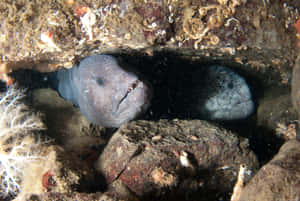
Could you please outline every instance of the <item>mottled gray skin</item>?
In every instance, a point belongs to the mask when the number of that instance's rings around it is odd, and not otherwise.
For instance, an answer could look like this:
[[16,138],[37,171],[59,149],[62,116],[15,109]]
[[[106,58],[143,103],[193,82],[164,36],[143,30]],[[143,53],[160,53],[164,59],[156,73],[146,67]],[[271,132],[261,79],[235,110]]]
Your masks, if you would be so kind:
[[202,96],[197,105],[198,107],[196,108],[202,115],[205,119],[221,121],[242,119],[248,117],[254,110],[254,105],[251,94],[250,90],[245,80],[240,76],[228,68],[223,66],[215,66],[217,65],[209,67],[204,77],[204,86],[200,89]]
[[57,73],[58,85],[58,90],[61,96],[79,107],[84,116],[92,123],[98,125],[106,127],[119,127],[124,123],[133,119],[144,113],[150,104],[151,96],[151,87],[146,83],[138,78],[137,75],[122,68],[114,57],[107,55],[94,55],[86,58],[69,70],[61,70]]

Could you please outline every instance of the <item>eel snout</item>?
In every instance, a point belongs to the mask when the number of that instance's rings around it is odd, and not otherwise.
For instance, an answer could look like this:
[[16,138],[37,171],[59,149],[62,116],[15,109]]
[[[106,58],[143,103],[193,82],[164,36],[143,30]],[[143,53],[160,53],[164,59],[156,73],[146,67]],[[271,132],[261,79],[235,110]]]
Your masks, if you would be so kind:
[[132,93],[137,89],[141,82],[138,80],[136,80],[130,84],[126,92],[123,97],[119,100],[117,104],[113,104],[112,112],[114,115],[118,115],[120,112],[121,105],[124,103],[131,93]]

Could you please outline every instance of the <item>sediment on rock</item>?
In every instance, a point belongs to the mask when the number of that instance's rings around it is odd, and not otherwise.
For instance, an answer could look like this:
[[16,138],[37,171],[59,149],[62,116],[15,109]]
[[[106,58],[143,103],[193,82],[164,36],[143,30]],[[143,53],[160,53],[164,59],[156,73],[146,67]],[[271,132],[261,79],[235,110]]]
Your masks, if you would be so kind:
[[257,0],[249,1],[240,0],[218,1],[197,0],[185,1],[167,1],[158,0],[147,2],[140,0],[113,1],[109,0],[97,1],[67,1],[63,0],[55,1],[38,1],[31,3],[21,0],[14,1],[4,0],[0,8],[0,19],[3,23],[0,29],[0,36],[1,73],[7,73],[20,68],[28,68],[43,71],[52,71],[60,67],[71,67],[76,62],[89,55],[106,52],[126,52],[130,54],[138,49],[150,54],[154,51],[167,50],[176,51],[184,56],[193,56],[203,58],[226,58],[264,71],[269,68],[281,72],[283,81],[287,79],[284,70],[290,67],[294,61],[297,54],[296,47],[297,42],[296,32],[293,26],[299,15],[297,8],[300,7],[299,2],[289,2],[273,1],[273,2]]
[[299,200],[300,198],[300,158],[300,142],[297,140],[290,140],[282,146],[279,152],[269,163],[262,167],[259,171],[250,181],[243,190],[240,197],[239,201],[266,200],[277,200],[281,201],[288,200]]
[[152,197],[159,196],[171,191],[173,192],[173,196],[177,195],[182,196],[188,193],[192,194],[198,191],[204,194],[208,192],[214,192],[205,196],[205,198],[216,196],[215,192],[226,193],[232,190],[240,164],[246,164],[253,172],[257,170],[258,166],[258,162],[253,152],[249,150],[247,140],[236,136],[232,133],[205,121],[195,120],[188,121],[182,120],[161,120],[157,122],[150,122],[139,120],[123,125],[112,137],[98,160],[96,164],[96,169],[102,173],[110,185],[115,181],[119,181],[125,185],[132,191],[139,196],[148,196]]

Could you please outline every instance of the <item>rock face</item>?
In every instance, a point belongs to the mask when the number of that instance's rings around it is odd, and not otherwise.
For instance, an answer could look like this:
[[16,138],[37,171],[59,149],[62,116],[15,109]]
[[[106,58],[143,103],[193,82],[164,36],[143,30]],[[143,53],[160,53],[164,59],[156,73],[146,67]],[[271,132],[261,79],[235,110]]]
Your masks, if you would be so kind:
[[287,200],[300,200],[300,142],[297,140],[291,140],[284,144],[281,148],[279,152],[269,163],[262,167],[258,173],[253,177],[242,192],[239,201],[270,200],[284,201]]
[[[292,103],[297,112],[298,116],[298,120],[300,116],[300,57],[297,58],[299,59],[297,59],[293,69],[292,82],[291,99]],[[299,128],[299,123],[298,125],[298,130]]]
[[291,91],[292,102],[293,106],[294,106],[298,113],[299,116],[300,112],[300,56],[297,60],[293,69],[292,86],[292,93]]
[[[269,91],[271,93],[265,94],[264,98],[259,101],[257,112],[257,125],[267,130],[272,132],[272,138],[277,138],[287,140],[296,138],[297,116],[298,116],[297,111],[293,108],[291,100],[291,95],[288,89],[282,90],[278,90],[278,88],[275,88]],[[263,133],[266,139],[269,138],[267,132]],[[276,136],[273,135],[276,134]]]
[[92,194],[74,192],[72,193],[67,194],[65,193],[45,193],[38,195],[33,194],[28,196],[22,200],[18,200],[21,201],[58,201],[67,200],[86,201],[92,201],[90,200],[97,201],[124,201],[122,200],[116,199],[101,193],[94,193],[96,194],[90,193]]
[[257,112],[258,124],[260,126],[264,126],[272,130],[274,130],[278,127],[278,123],[284,123],[286,124],[297,118],[297,113],[295,109],[294,110],[291,101],[291,95],[290,93],[280,92],[281,94],[276,97],[275,93],[276,93],[273,89],[272,92],[267,95],[260,101]]
[[68,150],[74,151],[77,153],[81,154],[85,152],[90,149],[92,145],[99,144],[103,144],[103,140],[98,137],[100,134],[105,132],[105,128],[92,127],[89,122],[81,113],[78,108],[74,107],[71,102],[65,100],[59,96],[57,92],[51,89],[41,89],[33,91],[32,97],[33,107],[41,112],[45,113],[46,126],[48,127],[47,133],[51,138],[55,139],[55,142],[61,145]]
[[[205,121],[195,120],[190,121],[182,120],[161,120],[157,122],[145,121],[139,120],[123,125],[112,137],[96,163],[96,169],[104,175],[109,185],[115,181],[120,181],[136,194],[140,196],[146,196],[155,197],[174,189],[178,192],[173,196],[180,195],[185,196],[197,191],[203,193],[206,199],[211,196],[216,196],[215,192],[224,193],[231,191],[236,179],[236,174],[241,163],[246,164],[251,170],[255,171],[258,167],[258,162],[253,152],[248,149],[248,141],[240,138],[230,132],[215,126]],[[212,195],[206,194],[213,191]]]
[[81,188],[85,188],[88,183],[87,181],[91,182],[95,176],[95,171],[91,170],[83,160],[73,153],[69,152],[58,146],[48,146],[44,154],[45,160],[42,160],[38,165],[30,164],[27,168],[25,172],[24,177],[21,184],[21,190],[15,200],[25,200],[32,195],[42,196],[43,192],[49,192],[53,193],[62,194],[74,193],[76,191]]
[[1,61],[0,72],[5,73],[21,68],[32,68],[42,71],[52,71],[60,67],[71,67],[76,62],[89,55],[111,51],[118,51],[122,49],[129,52],[142,49],[150,51],[161,48],[176,50],[185,55],[196,55],[204,57],[234,55],[236,61],[263,69],[271,65],[281,67],[293,61],[297,53],[295,47],[297,40],[293,25],[296,21],[299,15],[297,10],[300,6],[298,1],[291,1],[284,3],[277,1],[271,2],[259,0],[248,1],[242,0],[226,0],[210,1],[204,0],[178,1],[172,0],[166,2],[161,0],[148,1],[140,0],[113,1],[109,0],[98,1],[86,0],[71,1],[61,0],[43,0],[31,3],[21,0],[12,1],[4,0],[0,8],[0,21],[2,22],[0,30],[0,49]]

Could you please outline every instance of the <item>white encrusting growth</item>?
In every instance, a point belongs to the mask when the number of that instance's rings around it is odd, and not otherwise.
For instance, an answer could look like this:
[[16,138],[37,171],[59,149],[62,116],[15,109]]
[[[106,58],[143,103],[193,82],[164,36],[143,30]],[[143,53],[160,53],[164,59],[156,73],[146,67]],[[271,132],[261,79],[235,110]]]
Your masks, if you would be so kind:
[[24,169],[30,164],[42,160],[40,145],[44,143],[36,137],[35,138],[34,133],[44,128],[44,126],[39,117],[39,116],[29,111],[27,107],[20,101],[25,96],[24,92],[13,87],[10,87],[8,91],[0,96],[0,197],[6,197],[10,195],[15,195],[20,189],[20,185],[22,180]]

